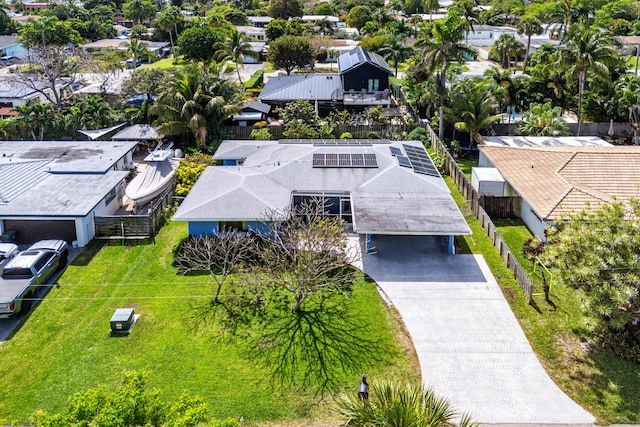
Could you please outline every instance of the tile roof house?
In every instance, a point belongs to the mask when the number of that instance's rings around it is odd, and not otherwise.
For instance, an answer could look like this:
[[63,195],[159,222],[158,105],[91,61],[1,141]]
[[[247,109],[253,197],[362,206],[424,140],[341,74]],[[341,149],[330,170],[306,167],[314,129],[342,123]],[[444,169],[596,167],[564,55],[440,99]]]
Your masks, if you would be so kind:
[[329,202],[328,213],[339,217],[352,226],[354,232],[368,236],[379,234],[390,235],[437,235],[452,254],[454,235],[470,234],[470,230],[445,184],[420,142],[400,142],[384,140],[311,140],[241,141],[222,141],[213,158],[223,161],[223,166],[208,167],[199,179],[172,219],[187,222],[190,235],[211,234],[230,226],[247,231],[260,229],[266,211],[283,209],[313,197],[325,197]]
[[333,110],[340,109],[362,110],[373,105],[381,105],[388,108],[391,104],[391,99],[388,79],[393,73],[383,57],[361,47],[357,47],[338,56],[338,73],[307,74],[273,77],[268,80],[258,98],[262,102],[275,106],[282,106],[299,99],[317,102],[319,113],[324,116]]
[[507,183],[506,195],[519,195],[522,199],[521,218],[535,235],[543,239],[546,226],[562,218],[570,212],[575,212],[615,201],[627,201],[633,198],[640,199],[640,146],[582,147],[558,147],[520,148],[489,146],[479,146],[485,161],[482,166],[496,167]]
[[18,244],[26,244],[45,238],[58,238],[84,246],[95,236],[94,216],[114,214],[121,205],[124,181],[129,173],[128,169],[136,142],[127,141],[117,142],[95,141],[0,141],[0,235],[13,234]]

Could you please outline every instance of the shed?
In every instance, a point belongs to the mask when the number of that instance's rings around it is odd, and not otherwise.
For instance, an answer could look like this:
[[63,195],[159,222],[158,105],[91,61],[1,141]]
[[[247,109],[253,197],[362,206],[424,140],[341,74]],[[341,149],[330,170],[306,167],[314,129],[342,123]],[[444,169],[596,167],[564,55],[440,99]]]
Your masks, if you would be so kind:
[[472,167],[472,187],[482,196],[487,196],[502,197],[505,193],[505,181],[498,169],[490,167]]

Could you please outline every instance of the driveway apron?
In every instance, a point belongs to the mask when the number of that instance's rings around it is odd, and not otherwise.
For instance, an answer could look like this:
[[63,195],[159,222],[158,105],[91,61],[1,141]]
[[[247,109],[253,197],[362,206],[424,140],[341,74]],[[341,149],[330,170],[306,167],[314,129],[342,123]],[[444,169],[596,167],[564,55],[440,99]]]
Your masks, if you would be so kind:
[[482,256],[470,255],[448,255],[443,253],[444,241],[437,238],[414,236],[375,236],[373,241],[378,254],[364,256],[363,270],[373,278],[400,313],[413,340],[420,363],[424,385],[433,387],[436,392],[447,399],[461,412],[470,414],[476,422],[495,424],[592,424],[595,418],[563,393],[548,376],[537,358]]

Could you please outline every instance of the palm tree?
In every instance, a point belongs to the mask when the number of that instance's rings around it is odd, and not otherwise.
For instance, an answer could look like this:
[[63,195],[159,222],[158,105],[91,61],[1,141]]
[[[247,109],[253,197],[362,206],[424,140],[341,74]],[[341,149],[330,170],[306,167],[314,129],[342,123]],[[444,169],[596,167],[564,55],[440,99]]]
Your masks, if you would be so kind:
[[360,399],[354,394],[340,394],[335,403],[335,410],[348,426],[359,427],[451,427],[455,426],[466,427],[474,425],[468,416],[464,415],[460,417],[448,401],[435,395],[432,389],[412,384],[402,384],[385,381],[380,383],[371,383],[369,399]]
[[479,15],[478,4],[476,0],[457,0],[454,4],[454,8],[456,8],[461,16],[465,21],[466,25],[465,40],[466,42],[468,39],[469,32],[475,32],[474,28],[474,24],[477,24]]
[[523,67],[523,72],[526,72],[526,70],[528,63],[530,51],[531,37],[535,34],[541,34],[543,30],[541,21],[535,17],[531,16],[524,16],[521,20],[517,27],[518,34],[523,34],[527,36],[527,41],[525,57]]
[[517,123],[516,131],[518,135],[537,136],[566,136],[571,134],[568,124],[562,117],[562,110],[560,106],[552,107],[551,103],[543,104],[532,104],[529,110],[524,113],[522,119]]
[[481,143],[482,139],[480,132],[501,119],[501,115],[496,113],[497,103],[488,85],[470,80],[464,80],[451,91],[451,107],[445,107],[445,113],[447,121],[453,123],[456,128],[470,133],[470,145]]
[[429,21],[432,22],[433,20],[432,15],[434,10],[438,10],[439,6],[439,4],[438,0],[423,0],[423,8],[429,12]]
[[54,108],[52,104],[42,104],[39,100],[33,104],[27,104],[14,108],[20,113],[16,118],[16,123],[18,127],[29,131],[33,140],[43,140],[45,128],[51,123],[51,115]]
[[327,18],[329,17],[323,17],[323,18],[317,21],[316,24],[318,31],[323,35],[332,35],[335,31],[335,27],[333,23]]
[[429,35],[416,43],[422,48],[415,55],[417,69],[424,69],[428,74],[432,74],[439,67],[439,77],[437,85],[440,100],[439,111],[439,137],[442,141],[444,135],[444,113],[447,79],[446,72],[451,61],[458,61],[463,63],[466,55],[472,56],[474,52],[473,48],[463,42],[465,33],[465,23],[454,9],[450,9],[445,18],[434,22]]
[[246,36],[239,32],[235,28],[231,28],[224,42],[218,44],[213,48],[217,48],[216,57],[221,61],[228,60],[234,63],[240,85],[242,82],[240,72],[240,68],[243,67],[243,57],[257,57],[257,53],[253,49]]
[[511,69],[511,57],[516,59],[524,52],[525,48],[524,44],[509,33],[504,33],[496,40],[492,49],[500,56],[502,66],[506,66],[507,69]]
[[177,53],[174,46],[173,31],[175,31],[177,37],[177,25],[184,21],[184,16],[181,10],[176,6],[172,6],[164,9],[159,13],[156,22],[159,28],[163,30],[168,32],[170,39],[171,48],[175,59],[177,59]]
[[14,138],[15,134],[16,122],[14,118],[0,118],[0,138],[3,140],[9,140]]
[[158,126],[161,133],[170,136],[182,136],[188,139],[194,138],[204,152],[206,148],[207,137],[210,131],[218,129],[223,121],[233,114],[239,112],[240,96],[238,86],[222,77],[227,68],[214,63],[208,67],[200,63],[193,63],[181,69],[174,69],[171,76],[165,84],[159,96],[156,104],[151,107],[151,113],[157,114],[158,118],[153,124]]
[[395,77],[398,78],[398,65],[408,59],[411,55],[413,51],[412,47],[404,44],[402,36],[397,34],[395,34],[388,37],[385,45],[380,50],[380,52],[384,58],[391,61],[395,70]]
[[128,43],[123,43],[126,47],[128,55],[129,55],[133,62],[133,68],[135,68],[139,58],[148,58],[150,54],[147,48],[147,45],[141,41],[133,37]]
[[115,117],[114,112],[108,102],[104,101],[100,96],[95,95],[88,97],[82,101],[76,102],[70,108],[70,113],[67,117],[75,129],[96,129],[113,126]]
[[[520,89],[519,81],[514,78],[509,70],[503,70],[495,66],[484,72],[484,74],[489,80],[494,89],[493,93],[498,103],[498,107],[501,112],[505,110],[504,106],[509,114],[514,108],[518,97],[518,92]],[[511,118],[511,113],[508,118],[510,124]]]
[[615,51],[611,46],[611,39],[603,31],[588,24],[583,21],[579,21],[571,26],[566,36],[566,45],[558,52],[556,64],[565,68],[568,82],[578,80],[578,122],[577,135],[580,136],[582,117],[582,105],[584,90],[588,72],[598,77],[605,78],[609,76],[609,66],[617,56]]

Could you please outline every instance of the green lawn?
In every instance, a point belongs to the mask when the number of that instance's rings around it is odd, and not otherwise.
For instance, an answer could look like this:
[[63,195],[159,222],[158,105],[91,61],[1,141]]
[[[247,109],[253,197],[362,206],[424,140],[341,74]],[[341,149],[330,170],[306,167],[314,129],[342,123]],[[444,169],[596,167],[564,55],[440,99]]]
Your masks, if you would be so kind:
[[[321,400],[302,389],[273,387],[267,379],[267,372],[246,357],[239,342],[213,340],[210,331],[195,333],[190,330],[190,304],[210,292],[210,285],[206,277],[185,277],[177,275],[172,265],[172,247],[186,235],[185,224],[170,223],[162,229],[154,244],[134,246],[104,246],[94,241],[70,266],[59,281],[60,288],[54,287],[20,330],[0,347],[0,375],[5,383],[0,401],[0,419],[26,421],[36,409],[61,410],[70,394],[102,384],[114,386],[119,383],[125,370],[149,370],[150,385],[161,390],[167,399],[175,399],[185,390],[206,400],[214,417],[244,417],[250,425],[270,421],[299,425],[308,424],[307,420],[325,420],[333,418],[326,405],[330,399]],[[345,302],[351,311],[365,307],[370,327],[361,331],[362,335],[391,343],[385,349],[389,364],[372,367],[367,373],[373,378],[392,377],[404,380],[417,377],[419,371],[414,352],[394,315],[381,300],[373,284],[363,281],[355,287],[352,298]],[[134,307],[142,316],[129,337],[110,337],[109,319],[117,307]],[[359,376],[342,379],[342,389],[352,389],[358,384]]]
[[[580,297],[574,290],[563,287],[552,287],[550,295],[551,303],[545,303],[543,295],[535,295],[532,305],[527,304],[522,291],[489,239],[461,197],[451,179],[447,178],[447,183],[464,213],[473,232],[472,236],[466,236],[459,241],[464,251],[483,254],[520,324],[543,365],[555,382],[572,398],[596,416],[600,424],[621,423],[640,424],[640,365],[624,361],[603,350],[587,350],[581,339],[584,335],[584,318],[580,310]],[[532,271],[532,264],[524,259],[518,249],[530,234],[520,221],[495,221],[499,231],[520,262],[527,271]],[[540,279],[533,275],[534,282],[540,283]],[[534,292],[542,292],[538,285]]]
[[464,157],[460,156],[456,159],[456,162],[460,168],[469,179],[471,179],[471,172],[472,168],[478,166],[478,159],[477,155],[471,157],[468,155]]
[[144,64],[140,66],[146,69],[158,68],[165,69],[182,66],[183,65],[183,61],[179,59],[177,65],[174,61],[174,59],[171,55],[171,57],[161,59],[157,61],[153,62],[149,64]]

